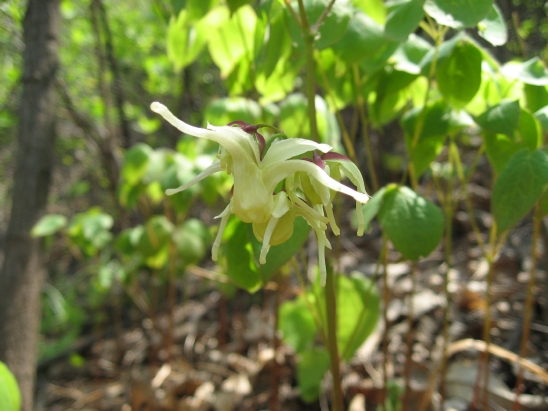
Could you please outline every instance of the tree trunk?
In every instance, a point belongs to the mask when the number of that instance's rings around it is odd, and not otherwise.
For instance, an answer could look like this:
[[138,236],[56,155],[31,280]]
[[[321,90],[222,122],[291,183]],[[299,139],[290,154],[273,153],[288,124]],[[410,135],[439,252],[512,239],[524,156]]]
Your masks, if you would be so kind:
[[23,74],[23,91],[20,110],[19,138],[13,189],[12,208],[6,238],[3,264],[0,271],[0,359],[6,363],[18,380],[22,395],[22,411],[32,411],[37,343],[40,319],[41,292],[43,273],[40,262],[40,251],[38,242],[30,237],[28,233],[46,207],[53,163],[56,101],[54,82],[58,64],[58,38],[60,18],[59,0],[29,0],[23,24],[25,48]]

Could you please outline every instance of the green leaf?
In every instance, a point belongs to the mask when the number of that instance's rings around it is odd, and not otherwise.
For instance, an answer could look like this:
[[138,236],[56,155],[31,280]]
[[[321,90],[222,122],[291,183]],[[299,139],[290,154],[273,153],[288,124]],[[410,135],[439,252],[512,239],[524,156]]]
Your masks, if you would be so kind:
[[533,150],[539,148],[542,144],[542,130],[540,122],[530,113],[526,110],[522,109],[520,113],[517,136],[518,141],[522,143],[524,147],[526,147]]
[[226,0],[232,15],[236,11],[243,6],[248,4],[252,2],[252,0]]
[[520,110],[520,105],[518,100],[514,101],[504,101],[496,106],[492,107],[475,119],[476,123],[485,130],[492,133],[504,134],[512,137],[518,125]]
[[[302,295],[295,300],[282,303],[279,309],[278,329],[283,333],[282,339],[284,343],[294,348],[297,353],[301,353],[311,347],[316,337],[317,329],[315,321],[309,305],[314,303],[310,294],[306,296]],[[309,303],[305,299],[309,298]]]
[[524,88],[523,88],[526,100],[527,107],[531,112],[535,112],[539,110],[548,105],[548,92],[545,86],[537,86],[528,84],[524,84]]
[[432,252],[440,242],[443,231],[443,213],[437,206],[420,196],[408,187],[400,187],[393,185],[387,188],[379,214],[379,220],[385,232],[396,248],[405,258],[416,261],[422,256],[426,256]]
[[360,273],[354,272],[350,278],[339,274],[336,278],[337,296],[337,336],[339,348],[342,358],[348,361],[374,330],[378,320],[380,311],[380,299],[375,284],[369,279],[365,277]]
[[542,61],[537,56],[523,63],[509,62],[502,67],[502,73],[506,76],[520,81],[527,84],[541,86],[548,85],[548,73]]
[[262,278],[255,264],[253,250],[249,241],[248,228],[246,224],[234,218],[228,223],[223,236],[224,247],[227,264],[227,276],[238,286],[252,293],[258,290],[263,284]]
[[476,26],[479,22],[487,16],[491,9],[494,0],[426,0],[424,7],[425,11],[440,24],[457,29]]
[[169,245],[174,228],[173,224],[163,215],[155,215],[148,220],[145,224],[141,235],[137,243],[137,250],[145,257],[145,261],[148,266],[155,269],[160,269],[164,267],[167,262],[169,255]]
[[[190,22],[193,22],[201,19],[208,14],[208,13],[220,0],[187,0],[186,5],[186,9],[188,13],[188,18]],[[229,6],[230,8],[230,2],[228,2]]]
[[527,214],[546,188],[548,184],[548,155],[540,149],[532,151],[524,149],[514,155],[506,165],[500,174],[493,189],[492,208],[499,232],[505,231],[516,223]]
[[413,140],[416,132],[416,128],[422,111],[421,107],[415,108],[406,113],[402,118],[401,123],[405,133],[405,140],[408,153],[412,155],[412,159],[417,176],[421,175],[429,166],[432,161],[438,156],[442,149],[447,134],[458,130],[473,124],[472,119],[463,111],[458,112],[452,109],[443,100],[438,100],[428,104],[424,117],[417,144],[413,151]]
[[204,116],[210,124],[221,126],[236,120],[241,120],[251,124],[257,124],[261,119],[261,107],[256,101],[242,97],[226,97],[212,100],[205,109]]
[[[308,119],[307,100],[303,94],[295,93],[288,96],[285,100],[280,103],[279,126],[288,136],[296,136],[310,138],[310,127]],[[327,104],[321,96],[316,96],[315,101],[317,111],[316,113],[319,137],[322,143],[326,143],[334,147],[336,151],[340,151],[340,130],[334,114],[329,111]]]
[[352,4],[358,9],[362,11],[376,22],[379,24],[384,25],[386,20],[386,8],[383,0],[371,0],[367,1],[359,0],[351,0]]
[[540,123],[544,132],[548,132],[548,106],[546,106],[535,112],[534,115]]
[[395,68],[400,71],[404,71],[413,74],[421,74],[421,68],[420,64],[423,58],[432,50],[432,46],[426,41],[420,37],[413,34],[411,34],[407,40],[399,46],[393,55],[391,60],[395,61]]
[[323,348],[312,348],[305,351],[299,356],[296,370],[298,386],[300,390],[300,395],[303,400],[308,403],[315,401],[319,396],[321,388],[321,382],[325,374],[329,368],[329,353]]
[[16,379],[5,364],[0,361],[0,410],[5,411],[19,411],[21,408],[21,394]]
[[145,174],[146,173],[149,159],[153,151],[151,147],[143,143],[139,143],[128,150],[125,155],[123,165],[121,170],[121,174],[127,185],[132,186],[137,185]]
[[422,76],[429,77],[432,64],[435,56],[438,66],[444,62],[452,53],[456,45],[462,40],[466,38],[463,32],[459,32],[449,40],[443,42],[437,49],[437,54],[435,48],[431,47],[429,51],[424,56],[420,63],[421,71]]
[[439,64],[436,76],[439,90],[447,102],[456,108],[461,108],[471,101],[478,91],[481,84],[481,72],[482,54],[479,49],[470,43],[464,42],[456,45],[449,57]]
[[500,173],[512,156],[522,148],[514,139],[504,135],[487,132],[484,135],[484,140],[486,148],[486,153],[488,158],[496,172]]
[[392,0],[386,3],[388,13],[384,32],[387,38],[395,41],[402,42],[406,40],[410,34],[414,32],[417,28],[424,15],[423,4],[425,0]]
[[44,237],[52,235],[56,233],[62,229],[67,226],[67,219],[65,216],[58,214],[49,214],[44,216],[35,224],[30,233],[32,237]]
[[[345,34],[352,14],[352,8],[345,2],[339,1],[334,4],[319,30],[319,35],[316,37],[314,46],[318,49],[322,49],[328,47],[338,41]],[[330,1],[328,0],[303,0],[305,11],[310,25],[314,24],[320,17]],[[304,42],[300,28],[290,12],[286,9],[286,19],[289,31],[293,40],[300,48],[304,47]],[[290,3],[294,10],[299,10],[299,4],[296,0]]]
[[[306,241],[309,235],[311,228],[303,217],[297,217],[294,222],[294,227],[292,236],[285,242],[275,246],[271,246],[268,252],[265,264],[259,264],[257,268],[261,275],[264,283],[268,281],[274,273],[286,263],[299,251]],[[259,260],[262,244],[257,241],[253,233],[252,225],[248,225],[248,235],[254,251],[255,261]]]
[[215,14],[211,18],[211,26],[208,30],[208,46],[211,57],[216,65],[220,68],[222,77],[226,78],[241,60],[248,65],[253,61],[254,39],[254,35],[257,22],[257,16],[250,6],[247,5],[240,8],[228,18],[228,10],[221,8],[215,10]]
[[351,18],[346,31],[343,37],[339,41],[332,45],[332,48],[340,59],[349,64],[356,63],[366,58],[370,58],[383,48],[387,42],[384,32],[383,27],[368,16],[361,12],[356,12]]
[[497,5],[493,4],[489,13],[478,25],[479,31],[479,35],[494,46],[499,46],[504,45],[507,41],[508,36],[506,24],[502,13]]
[[178,71],[194,62],[207,43],[207,33],[200,22],[194,23],[189,11],[186,9],[182,9],[177,18],[171,17],[168,27],[166,41],[167,39],[167,55],[169,59],[174,65],[176,71]]
[[362,206],[362,211],[364,218],[365,226],[365,230],[368,231],[370,230],[370,223],[375,217],[378,213],[382,204],[382,200],[386,189],[383,187],[373,195],[367,203]]
[[198,264],[205,256],[207,251],[207,246],[209,242],[209,232],[207,227],[202,221],[192,218],[187,220],[180,226],[176,227],[173,233],[173,240],[176,246],[178,254],[182,259],[184,265]]

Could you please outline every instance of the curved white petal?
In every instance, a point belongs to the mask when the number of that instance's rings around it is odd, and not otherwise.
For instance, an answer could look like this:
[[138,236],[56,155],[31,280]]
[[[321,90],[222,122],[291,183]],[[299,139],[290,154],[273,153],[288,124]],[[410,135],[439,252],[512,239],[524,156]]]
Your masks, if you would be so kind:
[[296,138],[291,138],[287,139],[274,141],[263,158],[262,163],[262,167],[265,168],[270,166],[278,162],[282,162],[310,151],[318,150],[325,153],[330,151],[332,147],[326,144],[317,143],[308,139]]
[[279,218],[272,217],[268,223],[265,233],[263,237],[263,241],[259,260],[260,264],[266,264],[266,256],[270,247],[270,240],[278,222]]
[[[340,230],[338,226],[334,217],[333,211],[333,207],[332,203],[328,203],[330,204],[325,205],[325,208],[326,214],[328,218],[333,232],[336,236],[340,235]],[[357,204],[362,204],[358,202]],[[363,220],[363,216],[362,214],[362,218]]]
[[212,248],[212,260],[217,262],[218,256],[218,252],[224,231],[226,227],[229,217],[231,213],[231,202],[223,211],[220,215],[214,218],[221,217],[221,221],[216,238],[215,239]]
[[[365,186],[362,175],[357,166],[352,161],[348,160],[336,160],[326,160],[327,163],[334,162],[340,165],[348,179],[358,188],[358,191],[366,194]],[[358,226],[357,235],[362,236],[365,230],[365,223],[362,210],[362,205],[359,201],[356,204],[356,214],[358,222]]]
[[249,149],[253,154],[254,159],[257,164],[260,162],[260,158],[259,147],[258,143],[254,137],[240,128],[233,126],[215,126],[208,123],[207,129],[220,133],[236,141],[237,141],[245,147]]
[[223,170],[219,160],[217,160],[199,174],[188,182],[181,186],[175,189],[166,189],[166,195],[172,195],[179,192],[183,191],[190,187],[209,176],[215,173]]
[[210,126],[214,129],[204,129],[192,126],[185,123],[173,115],[167,107],[157,102],[151,103],[151,110],[161,115],[165,120],[184,133],[197,137],[206,139],[217,142],[227,150],[235,161],[252,161],[257,163],[258,161],[252,148],[252,142],[257,144],[252,136],[234,127],[227,126],[221,127],[216,127]]
[[310,162],[302,160],[287,160],[287,161],[273,165],[267,169],[262,170],[265,177],[265,185],[272,191],[280,181],[290,175],[300,171],[308,173],[315,178],[321,183],[333,190],[346,194],[352,197],[358,202],[365,203],[369,200],[369,196],[364,193],[360,193],[340,183],[333,179],[318,166]]

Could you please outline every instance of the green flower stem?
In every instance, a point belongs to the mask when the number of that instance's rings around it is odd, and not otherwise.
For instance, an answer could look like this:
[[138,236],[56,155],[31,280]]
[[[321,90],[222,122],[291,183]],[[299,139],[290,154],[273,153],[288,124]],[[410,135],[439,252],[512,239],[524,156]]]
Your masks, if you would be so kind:
[[333,382],[333,386],[332,411],[344,411],[344,401],[341,383],[340,366],[340,360],[337,339],[337,323],[335,275],[332,266],[328,265],[327,270],[325,290],[327,321],[327,348],[329,353],[331,370]]
[[[523,324],[522,336],[520,344],[520,357],[525,359],[527,351],[527,345],[529,341],[530,333],[530,327],[532,318],[533,302],[533,292],[535,285],[535,281],[538,258],[538,249],[537,249],[542,221],[542,211],[539,202],[537,202],[535,208],[533,220],[533,234],[531,248],[531,266],[529,272],[529,278],[527,288],[527,292],[524,315]],[[518,373],[515,391],[515,398],[513,406],[513,410],[520,410],[519,398],[523,385],[523,369],[521,366]]]
[[310,127],[311,139],[316,142],[319,142],[319,138],[316,115],[315,98],[315,73],[314,50],[314,41],[316,32],[311,29],[306,13],[303,0],[298,0],[302,34],[305,45],[306,65],[306,91],[308,107],[308,114]]
[[380,261],[382,261],[383,267],[383,293],[382,300],[383,298],[382,312],[384,327],[382,338],[383,364],[383,377],[382,396],[381,398],[383,411],[387,411],[386,401],[387,399],[388,373],[388,329],[389,325],[388,314],[388,308],[390,301],[390,292],[388,284],[388,274],[387,270],[388,266],[388,236],[383,232],[383,243],[380,257]]
[[375,192],[379,190],[379,185],[375,167],[374,158],[372,149],[368,123],[365,107],[365,102],[361,93],[362,85],[359,72],[358,65],[354,63],[353,68],[354,81],[357,92],[357,103],[360,121],[361,121],[363,132],[363,138],[368,160],[368,166],[371,177],[373,187]]
[[[422,110],[419,115],[416,123],[411,145],[409,156],[408,170],[412,186],[416,192],[418,185],[418,176],[416,176],[413,160],[414,154],[422,132],[426,115],[426,108],[429,98],[433,80],[436,70],[439,48],[447,28],[436,28],[433,22],[433,30],[435,34],[435,46],[433,59],[429,71],[427,89],[424,98]],[[403,182],[405,180],[406,176],[404,172]]]
[[409,404],[411,400],[411,372],[413,348],[413,342],[414,338],[413,325],[415,317],[414,302],[413,298],[416,294],[417,278],[417,262],[413,261],[411,265],[411,289],[409,294],[407,326],[408,326],[406,337],[406,347],[407,351],[406,360],[404,371],[405,387],[402,411],[409,411]]
[[[353,142],[347,129],[341,114],[340,111],[335,109],[335,114],[340,127],[342,135],[345,148],[347,152],[348,156],[354,163],[358,164],[356,152],[355,151]],[[323,83],[322,85],[327,95],[331,99],[333,103],[333,107],[336,107],[336,100],[333,92],[329,84],[327,77],[323,68],[321,65],[318,65],[318,71],[321,77]],[[366,191],[369,192],[367,182],[363,181],[366,185]]]

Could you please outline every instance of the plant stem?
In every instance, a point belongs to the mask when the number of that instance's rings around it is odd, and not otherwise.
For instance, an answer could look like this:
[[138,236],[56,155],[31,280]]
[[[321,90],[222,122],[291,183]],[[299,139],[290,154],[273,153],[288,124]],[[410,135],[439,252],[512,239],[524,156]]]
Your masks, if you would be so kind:
[[409,409],[409,405],[411,398],[411,373],[414,333],[413,334],[414,311],[414,301],[413,299],[416,292],[417,274],[417,263],[412,261],[411,270],[411,288],[409,296],[407,325],[408,327],[406,335],[406,344],[407,354],[404,372],[405,386],[403,405],[402,411],[406,411]]
[[388,275],[387,271],[388,261],[388,239],[385,233],[383,236],[383,243],[380,258],[383,265],[383,304],[382,313],[384,324],[384,328],[382,337],[383,357],[383,381],[382,398],[382,410],[387,411],[386,402],[388,379],[388,369],[387,365],[388,359],[388,328],[389,324],[388,317],[388,307],[390,300],[390,292],[388,284]]
[[319,137],[317,125],[315,101],[315,73],[314,50],[314,40],[316,33],[311,29],[304,6],[303,0],[299,0],[299,8],[301,24],[301,30],[305,46],[306,64],[306,91],[308,107],[308,115],[310,127],[310,135],[312,140],[319,143]]
[[363,138],[368,160],[368,166],[371,177],[373,187],[375,192],[379,190],[379,185],[376,172],[369,130],[369,126],[365,109],[365,102],[361,92],[362,86],[359,72],[358,65],[354,63],[353,68],[354,81],[357,91],[356,100],[358,106],[358,110],[363,132]]
[[343,395],[341,383],[340,366],[340,362],[337,338],[337,322],[336,299],[335,276],[333,269],[330,265],[327,268],[325,291],[326,297],[327,331],[327,347],[329,352],[331,373],[332,373],[333,387],[332,411],[344,411],[344,406]]
[[[540,233],[540,229],[542,222],[542,214],[539,202],[537,202],[533,219],[533,234],[531,248],[531,266],[529,272],[529,276],[525,306],[522,335],[520,346],[520,357],[525,359],[527,351],[527,345],[530,335],[530,327],[532,316],[535,281],[538,258],[538,252],[537,247]],[[520,406],[519,401],[519,397],[522,391],[523,375],[523,368],[520,367],[517,378],[515,390],[515,398],[513,408],[514,411],[519,410]]]

